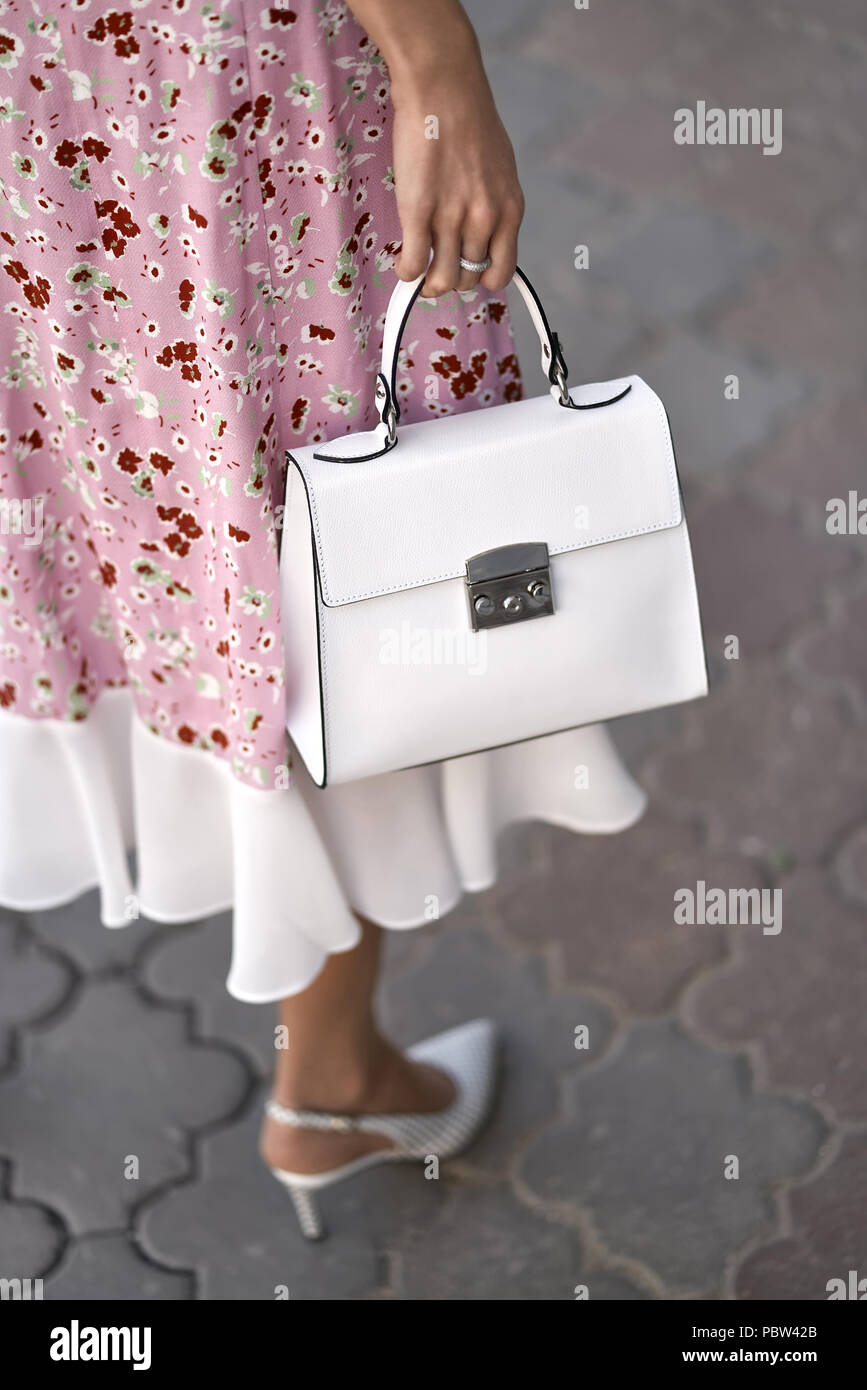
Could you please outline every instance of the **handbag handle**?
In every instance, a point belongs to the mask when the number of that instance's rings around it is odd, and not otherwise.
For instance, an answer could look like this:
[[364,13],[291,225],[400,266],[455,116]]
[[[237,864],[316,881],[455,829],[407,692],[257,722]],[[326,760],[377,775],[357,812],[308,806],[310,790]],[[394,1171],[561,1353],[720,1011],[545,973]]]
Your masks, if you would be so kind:
[[[397,393],[397,365],[401,342],[411,312],[426,277],[426,271],[411,281],[398,281],[391,295],[385,319],[381,364],[376,380],[375,399],[380,422],[374,431],[332,442],[314,452],[315,459],[344,462],[361,462],[380,456],[395,447],[398,441],[397,430],[400,414]],[[568,371],[558,336],[551,328],[538,295],[524,272],[517,266],[511,283],[515,284],[527,308],[539,339],[541,350],[541,366],[553,398],[559,407],[577,410],[593,409],[620,401],[631,389],[631,385],[607,400],[583,404],[576,403],[570,396],[567,381]]]

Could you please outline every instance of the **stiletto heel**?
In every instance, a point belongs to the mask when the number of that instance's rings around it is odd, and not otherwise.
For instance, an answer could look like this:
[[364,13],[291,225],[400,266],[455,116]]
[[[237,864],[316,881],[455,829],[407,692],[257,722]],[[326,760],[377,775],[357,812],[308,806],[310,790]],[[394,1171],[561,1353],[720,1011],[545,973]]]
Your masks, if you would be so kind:
[[[299,1223],[302,1234],[311,1241],[317,1241],[324,1237],[325,1231],[322,1223],[313,1191],[302,1187],[286,1179],[285,1185],[290,1195]],[[280,1177],[280,1170],[273,1170],[276,1176]]]
[[303,1236],[310,1240],[319,1240],[325,1235],[314,1193],[377,1163],[431,1157],[448,1158],[464,1149],[475,1137],[489,1113],[496,1070],[496,1027],[490,1020],[480,1019],[440,1034],[408,1049],[409,1057],[438,1067],[452,1078],[456,1091],[454,1102],[444,1110],[431,1113],[341,1115],[318,1111],[288,1109],[272,1099],[266,1103],[267,1113],[279,1123],[295,1127],[337,1131],[361,1131],[385,1136],[393,1142],[390,1148],[373,1150],[346,1164],[313,1175],[271,1167],[272,1174],[289,1190]]

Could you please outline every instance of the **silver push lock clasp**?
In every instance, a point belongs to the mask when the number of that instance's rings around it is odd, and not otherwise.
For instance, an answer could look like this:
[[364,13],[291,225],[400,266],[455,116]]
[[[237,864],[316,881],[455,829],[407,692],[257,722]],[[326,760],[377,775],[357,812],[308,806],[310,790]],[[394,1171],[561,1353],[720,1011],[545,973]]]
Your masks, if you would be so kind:
[[489,550],[469,559],[466,563],[466,579],[471,623],[474,630],[481,630],[554,613],[547,543],[512,544]]

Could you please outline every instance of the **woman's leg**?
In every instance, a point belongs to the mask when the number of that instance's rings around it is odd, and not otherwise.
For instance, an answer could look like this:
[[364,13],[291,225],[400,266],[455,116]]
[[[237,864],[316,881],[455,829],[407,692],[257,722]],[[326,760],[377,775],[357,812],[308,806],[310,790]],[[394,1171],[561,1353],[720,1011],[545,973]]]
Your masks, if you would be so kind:
[[[436,1068],[411,1061],[380,1034],[374,1014],[374,997],[379,971],[381,928],[361,917],[362,938],[354,950],[332,955],[310,988],[280,1003],[280,1019],[288,1036],[288,1046],[277,1050],[273,1098],[286,1107],[353,1113],[432,1112],[446,1107],[454,1097],[453,1082]],[[260,1143],[262,1158],[271,1166],[312,1173],[339,1165],[373,1149],[389,1147],[389,1140],[372,1134],[326,1132],[289,1127],[265,1116]]]

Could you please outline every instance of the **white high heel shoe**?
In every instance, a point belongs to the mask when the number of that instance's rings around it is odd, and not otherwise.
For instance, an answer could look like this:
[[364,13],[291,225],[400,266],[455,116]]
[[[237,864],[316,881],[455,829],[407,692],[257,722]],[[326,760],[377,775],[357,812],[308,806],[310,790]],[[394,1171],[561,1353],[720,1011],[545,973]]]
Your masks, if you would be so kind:
[[266,1103],[267,1113],[281,1124],[325,1130],[370,1132],[390,1138],[394,1147],[371,1151],[342,1166],[312,1175],[271,1167],[272,1174],[289,1190],[303,1235],[315,1241],[324,1235],[314,1193],[377,1163],[430,1157],[449,1158],[465,1148],[478,1132],[490,1108],[496,1072],[497,1033],[495,1024],[489,1019],[478,1019],[451,1029],[410,1047],[406,1053],[414,1060],[431,1064],[450,1075],[456,1086],[456,1097],[447,1109],[431,1113],[343,1115],[319,1111],[287,1109],[272,1099]]

